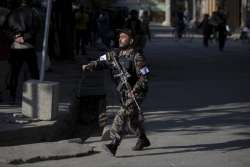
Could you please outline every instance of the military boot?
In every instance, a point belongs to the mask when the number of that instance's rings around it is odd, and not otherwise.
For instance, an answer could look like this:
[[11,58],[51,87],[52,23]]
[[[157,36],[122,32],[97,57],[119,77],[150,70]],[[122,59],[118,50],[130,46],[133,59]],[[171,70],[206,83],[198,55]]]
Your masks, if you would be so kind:
[[150,141],[149,140],[144,133],[142,136],[141,135],[137,141],[136,145],[133,147],[132,146],[132,150],[137,151],[143,150],[144,147],[147,147],[151,145]]
[[117,149],[120,143],[119,141],[115,139],[116,140],[114,140],[109,144],[107,144],[103,145],[104,150],[112,156],[115,156]]

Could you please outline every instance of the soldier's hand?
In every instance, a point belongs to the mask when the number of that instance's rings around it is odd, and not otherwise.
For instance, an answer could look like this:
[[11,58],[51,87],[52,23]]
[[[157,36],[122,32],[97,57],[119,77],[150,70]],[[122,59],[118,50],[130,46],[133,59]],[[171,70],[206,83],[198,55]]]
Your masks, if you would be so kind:
[[82,70],[85,71],[93,71],[94,70],[94,66],[96,66],[92,63],[88,63],[90,64],[82,65]]
[[20,44],[24,43],[24,38],[21,36],[16,36],[15,38],[15,42],[20,43]]
[[82,65],[82,71],[86,71],[87,70],[87,66],[89,65]]
[[132,90],[128,92],[128,97],[131,98],[138,96],[137,95],[137,93],[133,90]]
[[133,98],[133,94],[134,92],[132,90],[128,92],[128,96],[129,98]]

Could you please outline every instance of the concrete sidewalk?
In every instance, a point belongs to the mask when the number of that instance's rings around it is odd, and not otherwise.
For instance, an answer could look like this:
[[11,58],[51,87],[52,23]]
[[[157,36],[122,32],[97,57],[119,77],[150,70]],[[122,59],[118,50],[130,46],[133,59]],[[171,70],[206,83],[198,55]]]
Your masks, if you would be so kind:
[[41,161],[52,160],[66,159],[67,158],[80,157],[87,156],[98,152],[94,152],[93,147],[83,144],[72,143],[72,142],[66,140],[64,141],[56,142],[44,143],[40,143],[24,145],[16,146],[1,147],[0,152],[0,164],[18,164],[33,163]]

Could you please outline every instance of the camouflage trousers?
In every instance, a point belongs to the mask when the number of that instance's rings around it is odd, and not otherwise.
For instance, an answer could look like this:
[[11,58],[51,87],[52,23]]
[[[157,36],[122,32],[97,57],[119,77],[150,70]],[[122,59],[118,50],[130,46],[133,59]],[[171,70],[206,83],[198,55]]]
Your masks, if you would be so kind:
[[144,132],[143,121],[144,123],[143,113],[139,112],[136,106],[135,105],[131,105],[127,107],[121,107],[121,108],[117,113],[115,117],[113,122],[112,127],[110,130],[110,137],[112,140],[117,139],[115,140],[121,141],[124,135],[126,135],[127,132],[130,131],[135,134],[139,137],[146,132]]

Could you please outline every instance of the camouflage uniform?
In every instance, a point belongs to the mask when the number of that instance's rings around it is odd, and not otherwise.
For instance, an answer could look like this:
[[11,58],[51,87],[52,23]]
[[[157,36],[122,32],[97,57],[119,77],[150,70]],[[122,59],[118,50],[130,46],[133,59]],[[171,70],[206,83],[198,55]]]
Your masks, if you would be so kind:
[[114,55],[117,61],[130,75],[128,79],[128,83],[129,83],[134,93],[136,100],[140,106],[148,90],[148,77],[149,71],[146,65],[144,56],[132,49],[125,52],[124,51],[116,50],[110,52],[100,57],[100,59],[96,61],[90,63],[95,70],[110,69],[114,80],[117,86],[117,90],[119,93],[122,107],[121,108],[116,115],[114,119],[112,127],[110,131],[111,139],[117,140],[120,142],[122,138],[126,132],[126,127],[133,132],[137,134],[138,137],[144,133],[143,122],[143,115],[136,105],[133,99],[128,95],[128,91],[124,85],[120,82],[119,78],[115,77],[119,72],[114,62]]

